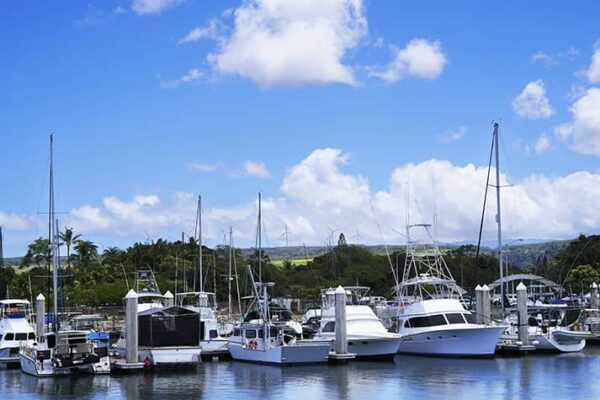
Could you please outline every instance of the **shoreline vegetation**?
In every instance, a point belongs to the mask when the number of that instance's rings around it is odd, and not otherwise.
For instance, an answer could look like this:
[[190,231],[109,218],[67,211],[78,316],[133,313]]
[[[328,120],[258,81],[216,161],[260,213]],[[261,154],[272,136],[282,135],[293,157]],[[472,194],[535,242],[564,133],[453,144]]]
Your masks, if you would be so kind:
[[[100,253],[96,244],[74,233],[70,228],[61,234],[63,247],[69,255],[61,257],[61,278],[59,283],[63,290],[62,302],[69,307],[121,305],[124,294],[134,285],[136,272],[141,268],[151,267],[162,292],[177,292],[198,290],[198,245],[193,237],[184,242],[159,239],[151,243],[135,243],[126,249],[108,247]],[[359,285],[371,287],[371,294],[391,298],[394,281],[392,267],[401,276],[405,258],[404,246],[389,246],[389,259],[383,246],[367,246],[348,244],[341,240],[333,247],[294,246],[263,249],[263,280],[275,282],[273,297],[288,296],[318,303],[321,289],[340,285]],[[576,240],[514,245],[505,248],[504,255],[509,273],[533,273],[565,285],[567,290],[578,293],[586,290],[593,281],[600,282],[600,235],[580,235]],[[40,293],[46,295],[51,262],[48,239],[38,238],[29,245],[27,253],[23,257],[4,260],[6,267],[0,270],[0,298],[5,298],[8,292],[12,298],[33,299]],[[477,284],[491,283],[498,278],[498,262],[494,250],[485,247],[476,261],[476,245],[441,246],[447,264],[456,282],[470,293]],[[204,290],[216,293],[219,304],[227,301],[227,284],[229,265],[229,246],[220,245],[213,248],[203,246]],[[250,295],[250,284],[246,272],[246,265],[256,268],[258,255],[257,250],[234,248],[235,266],[242,296]]]

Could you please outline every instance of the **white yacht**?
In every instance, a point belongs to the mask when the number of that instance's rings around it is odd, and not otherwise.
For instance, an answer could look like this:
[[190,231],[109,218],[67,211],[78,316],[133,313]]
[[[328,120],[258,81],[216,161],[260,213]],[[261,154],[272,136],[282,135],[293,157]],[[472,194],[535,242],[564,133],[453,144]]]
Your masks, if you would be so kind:
[[168,302],[165,296],[161,293],[152,270],[150,267],[146,267],[137,271],[136,281],[135,282],[135,289],[138,299],[138,313],[153,309],[157,310],[167,307]]
[[[362,295],[370,288],[358,287],[345,287],[347,296],[346,315],[346,325],[348,352],[356,354],[356,358],[387,359],[393,359],[398,350],[400,335],[388,331],[369,306],[360,304]],[[322,301],[320,327],[313,339],[319,340],[332,340],[332,352],[335,341],[335,289],[327,289],[322,291]]]
[[[462,290],[453,279],[437,245],[430,232],[430,225],[426,224],[407,225],[407,250],[402,282],[397,287],[399,310],[397,325],[402,339],[398,351],[402,353],[456,357],[490,357],[494,355],[499,336],[506,327],[475,324],[473,315],[463,305]],[[425,238],[421,240],[411,240],[411,232],[412,228],[422,228],[426,233]]]
[[12,364],[13,363],[19,363],[19,357],[18,353],[21,345],[26,343],[31,344],[35,341],[35,333],[30,322],[30,302],[26,300],[12,299],[0,300],[0,363]]
[[[594,334],[590,330],[584,329],[575,329],[575,326],[561,326],[566,314],[566,305],[549,305],[539,306],[528,310],[528,325],[527,329],[529,338],[529,343],[535,347],[535,351],[542,352],[578,352],[583,350],[586,345],[586,340],[594,339]],[[500,337],[500,344],[511,344],[515,343],[519,340],[518,329],[518,316],[515,314],[509,314],[504,320],[509,324]]]
[[215,299],[215,294],[207,292],[187,292],[176,294],[175,299],[177,305],[193,311],[199,314],[200,322],[200,346],[202,349],[202,356],[207,357],[224,355],[228,353],[228,342],[227,338],[221,337],[219,333],[220,327],[215,315],[216,304]]
[[[81,371],[95,374],[110,373],[110,361],[107,347],[96,348],[94,341],[88,336],[89,331],[60,330],[60,322],[58,318],[58,299],[60,294],[58,288],[60,249],[58,226],[55,214],[54,202],[53,167],[53,138],[51,134],[50,139],[50,202],[49,206],[50,240],[52,255],[52,292],[53,296],[52,331],[43,334],[37,332],[38,336],[35,341],[28,341],[22,344],[19,353],[19,358],[21,369],[25,373],[39,377],[69,374],[75,371]],[[44,319],[45,315],[38,315],[35,317]]]

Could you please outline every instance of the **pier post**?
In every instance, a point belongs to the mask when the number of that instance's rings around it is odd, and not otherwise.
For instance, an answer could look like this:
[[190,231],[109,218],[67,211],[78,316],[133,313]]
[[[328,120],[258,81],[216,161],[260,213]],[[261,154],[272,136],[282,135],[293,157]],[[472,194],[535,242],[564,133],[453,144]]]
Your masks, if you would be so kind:
[[590,287],[590,308],[594,309],[598,309],[599,307],[599,296],[598,298],[599,292],[598,285],[594,282],[593,282]]
[[346,354],[347,352],[346,318],[346,292],[344,288],[340,285],[335,291],[335,332],[336,336],[335,341],[335,352],[338,354]]
[[131,289],[125,297],[126,303],[126,319],[125,323],[126,329],[126,355],[127,363],[138,363],[138,297],[135,291]]
[[482,318],[483,324],[487,324],[491,323],[491,311],[490,294],[490,290],[488,286],[484,285],[481,289],[482,311]]
[[476,321],[479,325],[483,323],[483,307],[482,309],[483,304],[482,297],[483,299],[482,292],[482,287],[478,284],[475,289],[475,297],[476,305],[475,309],[476,317]]
[[522,282],[516,287],[517,295],[518,321],[519,321],[518,330],[518,337],[523,346],[529,345],[528,326],[527,299],[527,288]]
[[40,293],[36,298],[36,333],[37,341],[42,343],[44,336],[44,330],[45,308],[45,297]]
[[172,293],[168,290],[164,295],[165,303],[165,307],[172,307],[174,303],[174,297]]

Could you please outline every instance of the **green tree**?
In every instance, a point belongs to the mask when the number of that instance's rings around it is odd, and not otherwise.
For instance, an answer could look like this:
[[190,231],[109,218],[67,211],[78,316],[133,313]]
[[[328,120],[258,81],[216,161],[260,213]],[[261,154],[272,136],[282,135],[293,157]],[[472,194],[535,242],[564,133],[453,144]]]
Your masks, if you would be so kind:
[[77,254],[79,265],[85,269],[89,268],[98,258],[98,249],[97,245],[90,241],[86,240],[78,240],[74,248]]
[[570,285],[575,290],[579,290],[584,293],[590,286],[593,282],[600,283],[600,271],[596,268],[588,264],[583,265],[579,265],[571,270],[567,278],[566,283]]
[[45,261],[48,266],[51,259],[51,249],[50,244],[48,239],[44,239],[40,237],[41,238],[36,239],[33,243],[29,244],[27,252],[24,258],[28,261],[33,262],[38,266],[40,266],[41,262]]
[[71,247],[79,242],[81,234],[74,235],[73,228],[69,228],[65,227],[63,232],[60,233],[59,236],[63,243],[67,248],[67,261],[69,269],[71,268]]

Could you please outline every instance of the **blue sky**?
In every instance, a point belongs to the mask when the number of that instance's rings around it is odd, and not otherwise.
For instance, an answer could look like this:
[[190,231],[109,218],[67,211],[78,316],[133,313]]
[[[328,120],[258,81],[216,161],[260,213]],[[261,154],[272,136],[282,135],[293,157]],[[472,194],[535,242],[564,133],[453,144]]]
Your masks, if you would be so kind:
[[600,149],[600,94],[599,5],[595,2],[530,1],[460,2],[331,0],[298,2],[275,0],[220,1],[204,0],[61,1],[60,3],[17,1],[0,3],[0,126],[1,170],[0,223],[4,230],[5,255],[22,255],[30,241],[46,232],[41,214],[47,208],[48,134],[54,131],[56,139],[58,207],[64,211],[60,224],[72,226],[104,247],[163,237],[174,239],[183,231],[192,233],[196,194],[203,194],[207,244],[214,245],[222,241],[220,230],[233,225],[240,246],[253,243],[254,206],[257,190],[264,193],[269,244],[276,245],[286,223],[295,234],[294,243],[323,244],[329,229],[360,233],[366,243],[403,241],[390,230],[404,225],[404,183],[408,182],[425,220],[432,214],[432,179],[437,182],[440,237],[450,241],[474,238],[484,183],[481,178],[489,149],[492,119],[501,121],[503,170],[514,187],[507,191],[507,234],[512,237],[567,238],[580,232],[597,233],[600,223],[594,205],[600,181],[597,164]]

